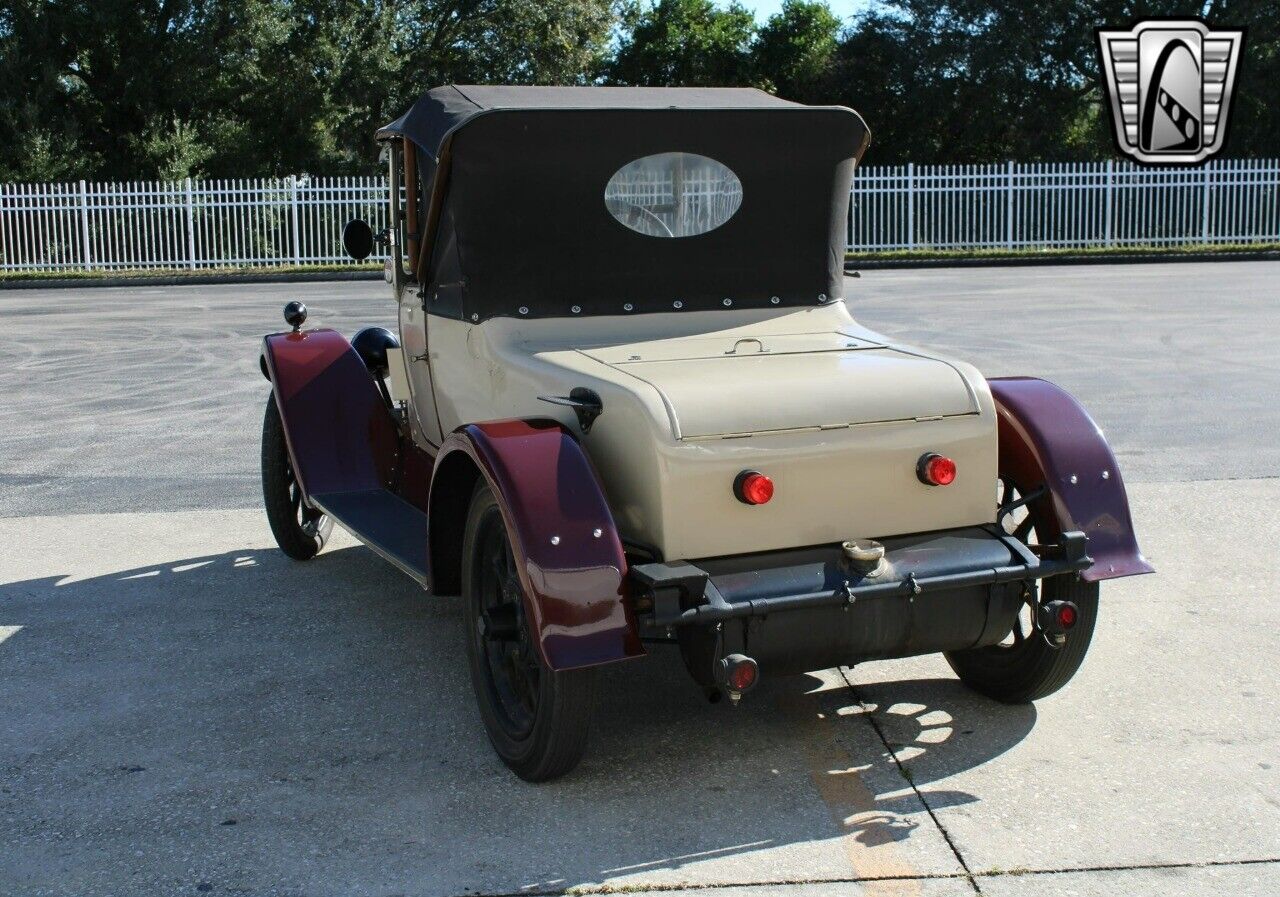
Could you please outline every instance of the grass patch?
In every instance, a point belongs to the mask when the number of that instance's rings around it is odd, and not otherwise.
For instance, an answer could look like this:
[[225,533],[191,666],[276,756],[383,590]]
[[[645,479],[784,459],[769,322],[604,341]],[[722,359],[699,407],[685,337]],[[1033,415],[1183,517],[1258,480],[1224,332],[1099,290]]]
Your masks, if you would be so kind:
[[1280,252],[1280,242],[1264,243],[1232,243],[1157,245],[1142,244],[1121,246],[1069,247],[1052,248],[1022,247],[1016,248],[992,247],[969,249],[938,249],[922,246],[914,249],[846,252],[846,261],[941,260],[982,259],[986,260],[1069,257],[1117,257],[1139,255],[1166,255],[1170,256],[1206,254]]
[[203,267],[194,269],[169,269],[157,268],[135,269],[29,271],[0,271],[0,283],[19,281],[65,280],[96,280],[112,278],[124,278],[140,280],[170,278],[222,276],[235,277],[270,275],[350,273],[355,272],[377,273],[382,271],[381,264],[310,264],[304,265]]

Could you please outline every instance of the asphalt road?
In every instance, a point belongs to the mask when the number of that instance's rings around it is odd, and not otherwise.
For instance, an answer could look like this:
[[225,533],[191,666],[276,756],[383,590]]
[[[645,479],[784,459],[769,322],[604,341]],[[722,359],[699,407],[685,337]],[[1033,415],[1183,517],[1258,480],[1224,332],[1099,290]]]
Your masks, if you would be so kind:
[[[352,282],[0,292],[0,396],[0,516],[258,507],[258,430],[267,385],[256,370],[260,335],[283,328],[279,310],[290,298],[303,298],[311,311],[310,322],[352,333],[364,324],[394,325],[394,310],[385,284]],[[1034,374],[1054,380],[1084,400],[1114,444],[1128,481],[1169,482],[1273,475],[1280,467],[1280,363],[1275,342],[1280,330],[1280,263],[1237,263],[873,271],[847,282],[852,310],[867,325],[974,362],[988,375]]]
[[1059,382],[1084,400],[1118,449],[1145,551],[1160,574],[1106,584],[1100,626],[1084,669],[1067,689],[1031,708],[1002,707],[966,692],[937,657],[878,664],[764,683],[737,710],[705,704],[669,653],[605,670],[591,751],[573,777],[541,787],[514,781],[487,749],[464,672],[458,599],[429,597],[345,535],[309,564],[288,563],[273,547],[257,502],[257,441],[265,384],[256,370],[257,341],[289,297],[306,299],[314,321],[346,331],[391,320],[391,303],[378,283],[0,292],[0,812],[0,894],[440,895],[713,891],[717,895],[1253,895],[1280,894],[1280,715],[1276,547],[1280,542],[1280,367],[1272,343],[1280,330],[1280,264],[1242,263],[871,272],[848,284],[854,314],[870,326],[969,359],[989,374],[1037,373]]

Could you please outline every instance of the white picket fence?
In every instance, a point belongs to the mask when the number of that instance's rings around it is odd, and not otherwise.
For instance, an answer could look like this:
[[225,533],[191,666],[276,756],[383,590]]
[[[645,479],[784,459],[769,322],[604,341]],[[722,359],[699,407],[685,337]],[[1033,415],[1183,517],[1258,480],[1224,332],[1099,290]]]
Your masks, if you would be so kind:
[[[865,167],[855,173],[848,222],[848,246],[855,250],[954,248],[1072,247],[1280,242],[1280,160],[1218,160],[1200,168],[1152,169],[1126,163],[1024,164]],[[386,180],[380,177],[299,177],[278,179],[56,184],[0,184],[0,271],[169,269],[344,263],[340,234],[346,221],[360,216],[377,229],[387,225]]]

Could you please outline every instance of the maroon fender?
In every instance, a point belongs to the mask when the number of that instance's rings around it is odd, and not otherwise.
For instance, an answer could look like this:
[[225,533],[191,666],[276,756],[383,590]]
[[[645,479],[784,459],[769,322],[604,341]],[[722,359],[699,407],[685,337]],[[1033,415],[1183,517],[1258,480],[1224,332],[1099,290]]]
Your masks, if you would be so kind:
[[440,450],[432,483],[428,526],[433,570],[447,569],[438,559],[442,544],[452,540],[460,551],[460,532],[437,533],[436,520],[465,520],[462,494],[469,498],[476,468],[484,476],[496,496],[508,530],[526,598],[526,611],[545,663],[553,670],[582,668],[644,655],[625,587],[627,563],[618,532],[593,465],[573,436],[556,421],[507,420],[466,425],[446,438]]
[[1080,574],[1087,582],[1154,572],[1139,551],[1123,481],[1114,456],[1099,427],[1073,397],[1055,385],[1041,379],[1016,377],[988,380],[998,413],[999,470],[1027,490],[1044,484],[1048,489],[1053,512],[1061,531],[1080,530],[1088,536],[1088,551],[1095,563]]
[[295,474],[306,496],[338,492],[386,488],[392,477],[398,441],[395,424],[363,361],[343,336],[330,329],[317,329],[303,332],[273,334],[264,338],[263,357],[281,416]]

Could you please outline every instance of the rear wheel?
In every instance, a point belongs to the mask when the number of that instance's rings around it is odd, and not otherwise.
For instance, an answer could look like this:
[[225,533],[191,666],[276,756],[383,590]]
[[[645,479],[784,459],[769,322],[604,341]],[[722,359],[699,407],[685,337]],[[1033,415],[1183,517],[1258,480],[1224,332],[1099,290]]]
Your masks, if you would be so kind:
[[264,418],[261,453],[263,496],[269,524],[279,547],[286,555],[297,560],[307,560],[315,556],[324,545],[332,530],[333,522],[328,516],[305,503],[300,485],[292,469],[279,410],[273,394],[268,401]]
[[483,479],[474,491],[464,534],[462,588],[466,611],[466,649],[480,714],[491,743],[503,762],[523,779],[535,782],[557,778],[574,769],[585,751],[594,696],[593,670],[552,671],[542,662],[525,609],[525,599],[509,537],[497,501]]
[[[1072,574],[1047,578],[1041,582],[1041,603],[1059,600],[1074,602],[1078,610],[1078,618],[1061,647],[1052,647],[1039,627],[1032,597],[1028,597],[1006,638],[997,645],[945,653],[945,657],[962,682],[974,690],[1005,703],[1026,703],[1048,696],[1063,687],[1080,667],[1089,647],[1097,618],[1099,591],[1098,583],[1085,583]],[[1028,544],[1044,542],[1056,537],[1056,529],[1045,520],[1043,509],[1035,501],[1001,518],[1006,531]],[[1002,478],[998,502],[1001,508],[1022,496],[1017,486]]]

